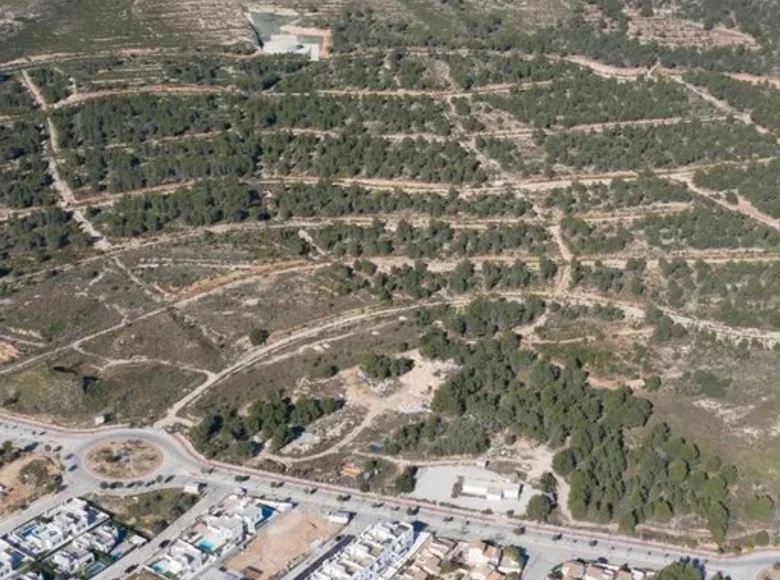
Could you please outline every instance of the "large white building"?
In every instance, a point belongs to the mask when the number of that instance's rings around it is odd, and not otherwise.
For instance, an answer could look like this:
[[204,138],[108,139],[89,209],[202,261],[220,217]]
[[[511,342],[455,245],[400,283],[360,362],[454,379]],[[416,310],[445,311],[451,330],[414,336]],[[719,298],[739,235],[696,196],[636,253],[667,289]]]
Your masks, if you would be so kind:
[[515,500],[519,499],[522,486],[520,484],[512,483],[490,481],[467,478],[463,480],[462,487],[462,494],[470,496],[482,497],[492,501],[511,500]]
[[401,522],[380,523],[370,526],[333,556],[325,561],[308,576],[307,580],[377,580],[387,570],[407,555],[414,545],[415,535],[414,528],[409,524]]

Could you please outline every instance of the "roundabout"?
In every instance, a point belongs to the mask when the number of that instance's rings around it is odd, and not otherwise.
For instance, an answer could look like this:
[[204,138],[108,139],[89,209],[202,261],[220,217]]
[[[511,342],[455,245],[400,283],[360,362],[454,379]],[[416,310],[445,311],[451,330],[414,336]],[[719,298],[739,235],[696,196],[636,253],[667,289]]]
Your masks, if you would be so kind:
[[144,439],[121,438],[100,442],[87,450],[84,460],[84,467],[94,476],[100,479],[123,480],[128,480],[144,478],[157,472],[163,464],[164,457],[161,449],[156,445]]

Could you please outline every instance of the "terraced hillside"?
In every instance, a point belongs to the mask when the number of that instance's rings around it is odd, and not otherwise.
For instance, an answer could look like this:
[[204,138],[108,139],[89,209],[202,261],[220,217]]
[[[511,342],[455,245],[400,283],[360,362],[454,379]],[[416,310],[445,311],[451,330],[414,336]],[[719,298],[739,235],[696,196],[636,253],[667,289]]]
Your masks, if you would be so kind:
[[[7,411],[69,424],[88,424],[97,413],[121,422],[185,429],[198,449],[211,456],[311,478],[388,491],[407,467],[487,457],[534,484],[557,482],[556,504],[531,516],[682,541],[747,546],[762,529],[775,537],[774,502],[780,491],[780,396],[771,378],[780,370],[780,211],[774,196],[780,173],[776,40],[762,24],[742,20],[726,48],[710,34],[724,23],[690,2],[673,14],[667,6],[589,4],[551,28],[528,2],[522,13],[496,2],[489,13],[457,1],[440,10],[421,0],[408,0],[382,9],[332,6],[313,19],[332,27],[334,54],[323,60],[203,47],[218,41],[200,36],[190,45],[152,25],[168,22],[163,3],[133,2],[121,34],[147,34],[134,46],[85,38],[64,53],[8,62],[0,74],[0,403]],[[657,42],[634,33],[666,17],[701,31],[695,43]],[[214,31],[240,29],[229,19],[213,23]],[[34,27],[18,33],[35,45]]]

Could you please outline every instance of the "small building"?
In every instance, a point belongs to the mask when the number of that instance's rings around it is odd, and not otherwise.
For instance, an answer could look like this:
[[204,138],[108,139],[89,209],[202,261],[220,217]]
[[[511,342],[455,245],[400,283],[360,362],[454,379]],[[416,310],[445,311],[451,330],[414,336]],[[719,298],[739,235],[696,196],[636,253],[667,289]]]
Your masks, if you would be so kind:
[[90,548],[90,542],[82,536],[75,540],[65,547],[57,551],[46,560],[60,573],[67,577],[75,577],[84,569],[91,564],[95,562],[95,557]]
[[571,560],[564,562],[561,569],[564,580],[577,580],[581,579],[585,572],[585,567],[583,563],[575,560]]
[[156,573],[167,578],[187,578],[193,575],[209,562],[209,557],[202,551],[181,540],[176,540],[162,556],[149,563],[149,568]]
[[503,554],[503,550],[496,546],[489,545],[481,541],[473,541],[469,543],[466,553],[466,563],[470,566],[474,568],[484,567],[490,570],[496,569],[501,561]]
[[339,525],[346,525],[350,522],[352,515],[350,512],[345,511],[341,510],[342,511],[333,511],[328,513],[328,520],[332,523]]
[[320,59],[320,47],[319,43],[303,42],[295,35],[281,34],[276,35],[272,35],[269,39],[264,41],[262,49],[264,54],[295,54],[307,56],[311,60],[316,61]]
[[363,470],[362,466],[352,461],[344,461],[341,466],[340,472],[342,476],[351,478],[356,479],[362,474]]
[[462,486],[462,494],[472,496],[483,497],[491,501],[511,500],[515,500],[519,499],[522,487],[520,484],[516,484],[501,482],[496,482],[473,479],[464,479]]
[[614,580],[615,572],[607,568],[592,563],[587,566],[583,580]]
[[186,483],[183,489],[183,493],[194,495],[199,495],[206,489],[206,484],[199,482]]

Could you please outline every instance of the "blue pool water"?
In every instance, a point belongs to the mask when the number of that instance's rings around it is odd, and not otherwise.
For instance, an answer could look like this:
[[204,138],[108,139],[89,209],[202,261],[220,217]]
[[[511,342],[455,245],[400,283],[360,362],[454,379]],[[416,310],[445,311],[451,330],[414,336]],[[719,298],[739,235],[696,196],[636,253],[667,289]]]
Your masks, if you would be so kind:
[[197,544],[197,546],[201,551],[205,552],[209,552],[213,551],[214,547],[212,543],[205,540],[203,540]]

